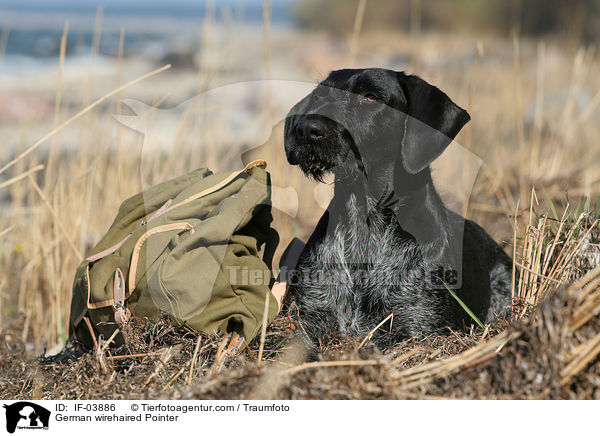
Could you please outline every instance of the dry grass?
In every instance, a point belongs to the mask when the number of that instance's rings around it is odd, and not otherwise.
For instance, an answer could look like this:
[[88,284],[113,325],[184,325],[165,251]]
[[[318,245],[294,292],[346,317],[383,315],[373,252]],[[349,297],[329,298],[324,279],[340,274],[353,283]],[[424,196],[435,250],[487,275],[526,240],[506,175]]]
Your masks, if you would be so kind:
[[[126,333],[128,344],[118,349],[98,349],[69,365],[41,366],[35,358],[22,359],[22,344],[12,343],[8,357],[0,365],[0,384],[4,398],[29,398],[193,399],[416,399],[420,398],[525,399],[600,399],[600,352],[597,314],[600,310],[599,288],[591,283],[600,276],[599,268],[569,287],[562,287],[541,303],[530,316],[517,323],[490,326],[486,331],[452,332],[447,336],[415,337],[398,344],[384,354],[373,348],[359,349],[357,341],[334,339],[323,350],[323,361],[302,363],[301,349],[293,340],[293,329],[290,318],[281,315],[270,327],[265,348],[266,365],[259,366],[256,361],[259,344],[256,340],[246,349],[236,355],[219,359],[219,351],[223,346],[223,338],[200,336],[190,330],[174,327],[167,319],[129,327]],[[596,313],[582,324],[581,316]],[[3,349],[9,342],[9,336],[4,336]],[[190,377],[181,376],[189,370]]]
[[[18,126],[0,125],[10,135],[1,137],[0,186],[0,340],[0,391],[3,398],[413,398],[599,398],[600,306],[599,233],[595,208],[600,179],[598,104],[600,100],[599,66],[596,52],[555,41],[486,40],[444,35],[360,34],[359,18],[351,41],[332,41],[320,34],[306,34],[304,47],[290,58],[289,47],[300,35],[271,36],[275,29],[265,28],[256,58],[264,60],[266,74],[274,77],[286,68],[301,72],[305,80],[317,79],[330,69],[345,66],[349,57],[357,66],[377,65],[403,69],[405,56],[416,72],[448,93],[471,113],[473,120],[457,140],[485,160],[473,189],[467,185],[460,210],[483,225],[515,258],[522,275],[514,287],[513,319],[481,330],[407,340],[383,354],[361,340],[332,339],[322,352],[322,362],[304,365],[302,348],[293,342],[293,325],[284,313],[264,332],[264,345],[259,338],[235,356],[222,356],[222,338],[201,336],[170,324],[166,319],[127,328],[128,344],[115,350],[100,339],[95,351],[69,366],[40,367],[36,356],[66,340],[72,277],[77,265],[108,227],[122,199],[172,174],[207,165],[216,168],[228,156],[218,144],[229,140],[223,125],[216,122],[199,133],[189,130],[183,117],[169,151],[140,157],[141,137],[116,124],[111,116],[119,98],[131,96],[159,106],[177,86],[207,89],[237,61],[210,64],[210,50],[220,51],[224,47],[204,47],[202,68],[192,72],[163,72],[120,57],[111,80],[94,75],[93,63],[76,78],[85,86],[63,74],[64,49],[55,75],[40,78],[40,84],[14,82],[12,92],[29,87],[54,102],[52,115],[43,122],[22,120]],[[283,244],[293,236],[306,237],[320,212],[314,208],[312,186],[283,164],[280,131],[276,130],[265,152],[276,184],[299,187],[300,219],[290,222],[277,215]],[[270,104],[267,98],[255,108],[268,119]],[[435,175],[442,181],[447,168],[440,164]],[[188,144],[204,144],[200,153],[190,151]],[[123,30],[118,52],[123,53]],[[153,70],[158,76],[142,75]]]

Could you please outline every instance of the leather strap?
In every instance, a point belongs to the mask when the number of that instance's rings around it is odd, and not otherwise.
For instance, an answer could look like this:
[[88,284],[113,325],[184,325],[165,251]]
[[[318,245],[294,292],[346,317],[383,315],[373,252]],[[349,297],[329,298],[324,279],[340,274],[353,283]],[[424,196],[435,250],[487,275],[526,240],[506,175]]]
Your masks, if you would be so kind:
[[133,249],[130,263],[128,287],[130,294],[132,293],[135,288],[135,281],[138,264],[138,260],[143,244],[151,235],[163,232],[177,230],[187,230],[194,234],[194,229],[192,225],[186,222],[177,222],[175,223],[167,224],[150,229],[141,236],[136,243]]
[[[87,258],[86,260],[91,263],[101,259],[115,252],[131,237],[131,233],[116,244],[102,251]],[[153,215],[149,218],[147,222],[150,222],[164,213],[168,209],[172,202],[172,199],[170,199],[162,205],[159,209],[155,211]]]
[[113,290],[114,292],[114,302],[113,306],[115,314],[115,321],[120,325],[126,324],[129,320],[131,316],[129,309],[125,307],[125,280],[122,271],[117,267],[115,274]]
[[236,332],[235,332],[232,337],[226,350],[226,355],[228,356],[232,356],[234,355],[240,350],[244,343],[245,339],[245,337]]
[[96,261],[105,257],[113,253],[117,250],[130,238],[131,234],[130,234],[116,244],[109,248],[87,258],[86,260],[91,263],[92,262]]
[[176,204],[171,206],[171,210],[178,207],[188,203],[197,199],[213,193],[221,189],[226,186],[242,174],[249,171],[253,168],[257,167],[266,168],[267,163],[263,160],[256,160],[246,165],[243,169],[232,173],[227,177],[223,180],[215,185],[189,197],[182,201]]

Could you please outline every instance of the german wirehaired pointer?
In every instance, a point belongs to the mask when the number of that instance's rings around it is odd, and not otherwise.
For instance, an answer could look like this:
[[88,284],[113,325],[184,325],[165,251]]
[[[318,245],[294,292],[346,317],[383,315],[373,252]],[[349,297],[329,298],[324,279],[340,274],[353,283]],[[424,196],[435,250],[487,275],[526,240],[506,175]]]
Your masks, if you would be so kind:
[[389,315],[388,320],[378,328],[372,338],[375,344],[383,349],[418,333],[442,332],[446,327],[459,328],[471,325],[473,319],[458,303],[451,291],[483,322],[490,322],[510,304],[512,268],[512,260],[479,225],[456,214],[445,207],[433,184],[429,165],[442,153],[470,118],[466,111],[457,106],[445,93],[416,76],[383,69],[346,69],[332,72],[316,89],[292,108],[285,121],[285,150],[289,164],[298,165],[307,176],[320,180],[328,171],[334,174],[334,197],[301,254],[294,274],[288,276],[288,299],[297,306],[299,329],[309,346],[327,342],[332,333],[350,336],[365,336]]

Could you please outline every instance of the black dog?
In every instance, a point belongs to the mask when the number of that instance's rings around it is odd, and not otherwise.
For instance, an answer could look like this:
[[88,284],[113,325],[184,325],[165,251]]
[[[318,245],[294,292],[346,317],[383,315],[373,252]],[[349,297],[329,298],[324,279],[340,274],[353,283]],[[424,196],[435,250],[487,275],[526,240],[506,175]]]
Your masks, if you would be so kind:
[[440,90],[417,77],[382,69],[346,69],[333,72],[289,112],[285,126],[285,149],[289,163],[299,166],[305,174],[320,181],[327,171],[335,175],[335,196],[302,252],[295,273],[287,278],[289,301],[296,303],[300,330],[310,346],[326,341],[331,333],[365,336],[392,313],[390,319],[380,326],[372,337],[375,344],[383,349],[420,332],[427,334],[441,331],[448,327],[465,327],[473,322],[471,316],[459,305],[452,292],[483,322],[493,322],[496,313],[511,304],[512,260],[480,226],[455,214],[445,207],[433,185],[429,165],[441,154],[471,117]]

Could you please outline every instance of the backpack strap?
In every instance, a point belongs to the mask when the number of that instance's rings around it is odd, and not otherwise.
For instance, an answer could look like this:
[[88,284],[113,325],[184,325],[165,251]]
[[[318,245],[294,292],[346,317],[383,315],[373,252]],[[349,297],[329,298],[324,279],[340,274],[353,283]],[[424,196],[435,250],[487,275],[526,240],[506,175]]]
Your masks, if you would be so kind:
[[176,230],[181,230],[179,231],[187,230],[194,234],[194,229],[192,225],[186,222],[177,222],[155,227],[145,232],[138,240],[133,248],[133,249],[130,261],[129,276],[128,287],[130,296],[135,288],[135,282],[139,258],[142,247],[146,240],[152,235],[158,233]]
[[115,252],[116,251],[131,237],[131,233],[128,235],[116,244],[98,253],[87,258],[86,260],[91,263],[101,259]]
[[189,197],[182,201],[172,206],[171,206],[170,210],[188,203],[197,199],[213,193],[221,189],[226,186],[242,174],[247,173],[253,168],[257,167],[266,168],[267,164],[264,160],[256,160],[249,163],[242,169],[238,171],[232,173],[227,177],[223,180],[215,185]]
[[126,292],[125,287],[125,281],[124,276],[120,268],[117,268],[115,274],[113,290],[114,292],[114,302],[113,307],[115,314],[115,320],[120,326],[128,322],[131,316],[129,309],[125,305]]
[[[87,258],[86,260],[91,263],[101,259],[115,252],[130,238],[132,233],[130,233],[124,238],[120,241],[111,247]],[[172,202],[172,199],[170,199],[162,205],[159,209],[154,212],[154,214],[150,217],[146,223],[150,222],[164,213],[169,207]]]

